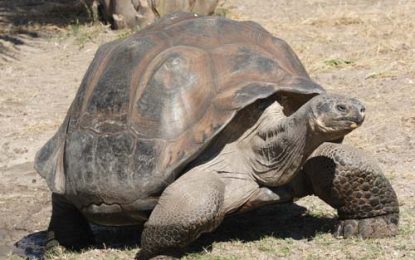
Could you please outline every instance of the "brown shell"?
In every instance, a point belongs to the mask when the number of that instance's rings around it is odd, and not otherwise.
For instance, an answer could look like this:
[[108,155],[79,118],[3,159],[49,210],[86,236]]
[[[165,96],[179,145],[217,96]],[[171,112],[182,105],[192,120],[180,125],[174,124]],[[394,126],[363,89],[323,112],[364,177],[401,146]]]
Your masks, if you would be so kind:
[[56,192],[92,196],[91,201],[99,200],[109,202],[132,201],[160,192],[176,178],[179,170],[202,151],[209,143],[232,119],[238,111],[259,99],[263,99],[281,91],[292,94],[313,95],[323,92],[322,88],[311,80],[297,57],[285,42],[273,36],[256,23],[234,21],[220,17],[198,17],[182,13],[166,17],[150,27],[127,38],[108,43],[100,47],[84,78],[64,124],[54,138],[37,155],[36,166],[40,174],[47,177],[50,187]]

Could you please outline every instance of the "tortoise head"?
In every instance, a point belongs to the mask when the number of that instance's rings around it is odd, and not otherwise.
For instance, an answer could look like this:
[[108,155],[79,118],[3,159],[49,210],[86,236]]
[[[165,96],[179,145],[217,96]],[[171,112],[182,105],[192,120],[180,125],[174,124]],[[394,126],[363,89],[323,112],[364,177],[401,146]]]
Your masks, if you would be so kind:
[[354,98],[349,98],[344,96],[336,95],[323,94],[315,97],[310,100],[309,103],[311,107],[310,112],[312,113],[310,117],[310,125],[313,130],[327,138],[327,141],[336,139],[342,137],[358,127],[363,123],[365,115],[365,107],[360,101]]

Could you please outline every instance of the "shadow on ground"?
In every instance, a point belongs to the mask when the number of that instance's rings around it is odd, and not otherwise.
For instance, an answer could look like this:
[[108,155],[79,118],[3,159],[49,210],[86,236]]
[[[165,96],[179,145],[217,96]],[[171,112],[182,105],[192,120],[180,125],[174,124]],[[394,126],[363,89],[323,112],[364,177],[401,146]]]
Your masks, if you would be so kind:
[[54,32],[59,27],[64,28],[71,24],[83,24],[91,21],[87,14],[86,10],[79,0],[12,0],[0,1],[0,58],[7,59],[13,59],[15,50],[21,45],[25,44],[28,38],[36,38],[43,34]]
[[[230,241],[235,240],[246,242],[255,241],[267,236],[279,238],[305,239],[312,240],[317,233],[326,233],[332,231],[335,223],[335,219],[322,217],[315,217],[307,214],[306,208],[293,204],[288,204],[284,205],[276,205],[263,208],[244,214],[227,217],[218,229],[214,232],[203,235],[184,251],[187,253],[194,253],[209,250],[214,242]],[[111,228],[92,225],[92,228],[96,236],[97,242],[94,248],[117,248],[117,249],[138,247],[140,242],[140,227]],[[46,231],[33,233],[23,238],[15,244],[15,253],[20,256],[41,258],[43,254],[43,250],[46,238]]]
[[81,23],[90,21],[89,20],[85,9],[79,0],[53,0],[55,1],[47,0],[15,0],[11,1],[0,1],[0,15],[1,17],[0,22],[4,30],[10,29],[10,27],[21,27],[33,25],[54,25],[62,27],[68,25],[77,21]]
[[333,232],[336,220],[332,218],[320,217],[311,216],[307,214],[307,209],[301,206],[294,204],[284,204],[282,205],[276,205],[263,208],[244,214],[231,216],[225,219],[216,231],[203,235],[189,247],[187,253],[194,253],[209,250],[214,242],[221,242],[234,240],[244,242],[256,241],[268,236],[284,239],[289,238],[297,240],[306,239],[311,240],[319,233],[324,233]]

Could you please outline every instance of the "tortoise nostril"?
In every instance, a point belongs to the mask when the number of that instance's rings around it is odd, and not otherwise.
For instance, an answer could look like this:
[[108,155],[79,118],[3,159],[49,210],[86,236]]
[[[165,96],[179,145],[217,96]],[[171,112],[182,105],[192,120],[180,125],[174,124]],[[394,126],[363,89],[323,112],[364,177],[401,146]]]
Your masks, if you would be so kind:
[[362,107],[360,110],[361,113],[365,113],[365,109],[366,111],[365,107]]

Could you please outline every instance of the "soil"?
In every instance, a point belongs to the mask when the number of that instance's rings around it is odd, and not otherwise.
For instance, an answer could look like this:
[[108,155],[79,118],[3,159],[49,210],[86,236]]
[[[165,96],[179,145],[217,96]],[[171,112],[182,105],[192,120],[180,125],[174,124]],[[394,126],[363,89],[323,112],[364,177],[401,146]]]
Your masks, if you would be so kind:
[[[400,223],[413,226],[415,186],[415,155],[415,40],[413,36],[415,29],[415,1],[350,1],[344,2],[315,0],[301,1],[272,1],[228,0],[221,3],[220,7],[227,16],[234,19],[256,21],[274,34],[286,40],[299,56],[314,79],[332,92],[356,96],[367,105],[367,118],[363,126],[348,137],[345,142],[365,150],[377,160],[397,192],[404,214]],[[51,213],[50,193],[44,181],[33,169],[34,154],[56,131],[63,119],[83,76],[99,45],[110,40],[125,36],[125,32],[115,32],[102,25],[90,25],[80,6],[69,0],[51,1],[16,0],[0,2],[0,206],[0,258],[11,257],[14,243],[29,235],[46,229]]]

